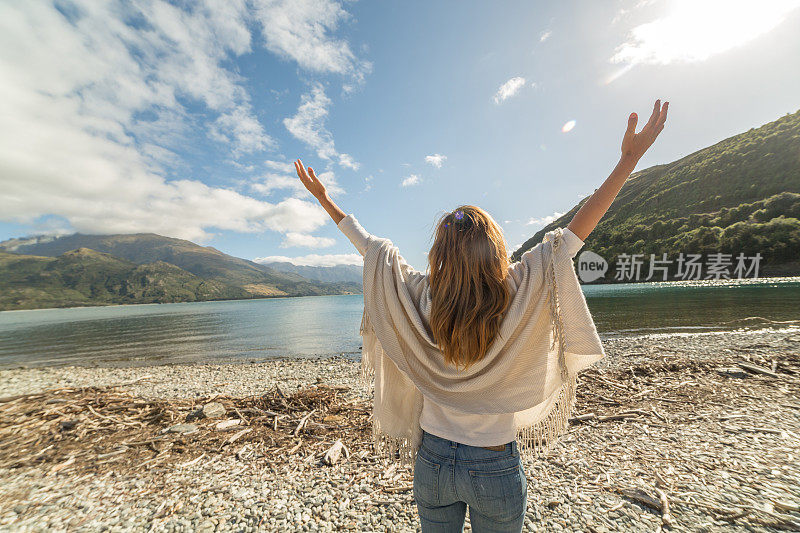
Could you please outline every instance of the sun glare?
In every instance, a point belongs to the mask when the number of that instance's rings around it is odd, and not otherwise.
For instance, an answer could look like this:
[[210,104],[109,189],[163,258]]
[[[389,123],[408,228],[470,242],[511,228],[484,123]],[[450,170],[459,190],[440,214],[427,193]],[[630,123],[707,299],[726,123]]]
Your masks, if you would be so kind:
[[758,2],[751,0],[673,0],[672,7],[666,16],[635,27],[631,30],[625,43],[618,47],[610,61],[625,65],[606,79],[607,84],[627,72],[632,65],[643,63],[664,65],[676,62],[698,62],[742,45],[770,31],[783,21],[790,12],[800,7],[800,0],[767,0]]
[[576,121],[574,120],[570,120],[563,125],[561,129],[562,133],[567,133],[571,131],[575,126],[576,125]]

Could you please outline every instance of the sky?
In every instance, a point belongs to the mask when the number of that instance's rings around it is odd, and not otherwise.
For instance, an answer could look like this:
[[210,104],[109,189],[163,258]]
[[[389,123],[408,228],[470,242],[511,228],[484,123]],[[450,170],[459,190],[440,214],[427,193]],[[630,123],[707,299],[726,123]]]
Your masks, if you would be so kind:
[[503,226],[509,252],[599,186],[616,164],[628,115],[636,111],[645,121],[656,98],[671,102],[666,128],[637,169],[667,162],[800,109],[800,0],[659,0],[454,2],[337,0],[74,1],[0,0],[0,239],[42,234],[151,232],[186,239],[247,259],[317,265],[361,264],[360,255],[295,176],[290,162],[298,157],[316,170],[335,202],[374,235],[391,239],[411,265],[424,272],[436,219],[461,204],[479,205]]

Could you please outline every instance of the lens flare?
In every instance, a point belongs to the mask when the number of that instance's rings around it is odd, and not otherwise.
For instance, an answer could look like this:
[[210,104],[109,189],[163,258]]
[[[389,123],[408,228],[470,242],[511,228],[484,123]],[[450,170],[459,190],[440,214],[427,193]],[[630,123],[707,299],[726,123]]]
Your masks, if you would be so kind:
[[576,125],[576,121],[574,120],[570,120],[563,125],[561,129],[562,133],[567,133],[571,131],[575,126]]
[[626,41],[618,46],[609,61],[624,65],[620,69],[608,75],[604,80],[605,84],[611,83],[639,64],[666,65],[674,63],[691,63],[700,62],[741,46],[771,31],[791,16],[792,12],[800,7],[800,0],[771,0],[764,2],[755,2],[751,0],[672,0],[670,10],[660,17],[631,28]]

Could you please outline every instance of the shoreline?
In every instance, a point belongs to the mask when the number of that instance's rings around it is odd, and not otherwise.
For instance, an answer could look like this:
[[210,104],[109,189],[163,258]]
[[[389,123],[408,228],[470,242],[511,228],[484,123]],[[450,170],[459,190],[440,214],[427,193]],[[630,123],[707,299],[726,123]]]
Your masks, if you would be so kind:
[[114,307],[172,305],[175,304],[191,304],[210,303],[233,302],[298,298],[314,297],[347,296],[362,295],[362,293],[337,293],[339,294],[277,295],[255,296],[250,298],[228,299],[217,299],[171,302],[150,302],[128,303],[118,303],[114,302],[108,303],[99,302],[92,305],[86,305],[55,307],[44,307],[17,309],[0,309],[0,314],[30,311],[64,310],[77,309],[105,308]]
[[[787,283],[800,282],[800,274],[787,275],[782,273],[774,276],[760,276],[756,278],[687,279],[672,279],[661,281],[636,281],[620,282],[608,281],[602,282],[596,281],[589,283],[580,283],[581,287],[601,286],[606,287],[622,285],[667,285],[686,288],[708,286],[709,283],[720,285],[754,285],[767,282],[778,282]],[[17,309],[0,309],[0,314],[27,311],[62,310],[77,309],[155,305],[186,304],[232,302],[296,298],[336,296],[363,296],[362,292],[345,292],[334,294],[326,294],[255,296],[248,298],[186,301],[176,302],[105,303],[99,302],[95,304],[55,307],[44,307]]]
[[[411,468],[381,462],[372,455],[369,419],[371,395],[357,384],[358,359],[338,357],[228,364],[196,363],[142,367],[52,367],[0,370],[0,437],[30,442],[0,453],[0,529],[43,531],[54,529],[132,531],[419,531],[419,523],[413,498]],[[659,490],[666,495],[675,531],[784,531],[800,527],[800,329],[757,333],[701,334],[664,339],[628,338],[603,341],[608,356],[580,375],[577,403],[570,428],[545,458],[523,464],[529,488],[524,531],[653,531],[665,525]],[[194,433],[172,435],[162,430],[189,420],[194,411],[212,401],[223,403],[234,432],[215,433],[216,420],[194,420]],[[322,454],[340,439],[350,452],[345,459],[327,466]],[[76,421],[79,438],[57,425]],[[772,374],[747,371],[737,362],[746,362]],[[166,419],[137,418],[149,412],[165,413]],[[252,413],[276,412],[265,418]]]
[[[233,395],[251,395],[265,389],[264,380],[295,386],[317,383],[317,378],[333,384],[355,386],[360,356],[359,352],[345,354],[298,357],[287,356],[259,360],[252,358],[237,360],[175,362],[159,364],[109,364],[105,365],[17,366],[0,368],[0,398],[17,394],[41,391],[50,388],[76,386],[103,386],[134,379],[145,374],[156,374],[159,381],[134,385],[130,392],[150,397],[173,398],[188,398],[219,393]],[[679,356],[700,360],[727,355],[733,356],[750,352],[757,353],[796,351],[800,350],[800,327],[792,326],[778,329],[657,334],[613,338],[602,340],[607,356],[593,365],[594,369],[611,369]]]

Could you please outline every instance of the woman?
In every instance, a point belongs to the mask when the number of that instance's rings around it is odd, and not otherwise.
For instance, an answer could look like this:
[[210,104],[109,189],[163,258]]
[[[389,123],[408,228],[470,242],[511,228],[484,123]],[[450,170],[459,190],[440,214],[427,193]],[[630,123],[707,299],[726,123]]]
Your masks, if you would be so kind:
[[609,207],[638,162],[664,128],[669,103],[657,100],[648,123],[636,134],[637,114],[630,115],[619,162],[608,178],[581,207],[566,228],[548,232],[543,242],[523,254],[519,262],[509,265],[501,229],[486,211],[474,206],[462,205],[440,219],[429,257],[429,275],[410,268],[390,241],[372,236],[334,203],[312,169],[294,162],[299,178],[364,257],[364,313],[362,319],[362,378],[374,387],[373,429],[378,451],[414,465],[414,493],[423,531],[461,531],[468,506],[473,531],[521,531],[526,512],[527,484],[520,456],[533,457],[546,449],[566,427],[575,398],[575,374],[605,355],[573,269],[572,259]]

